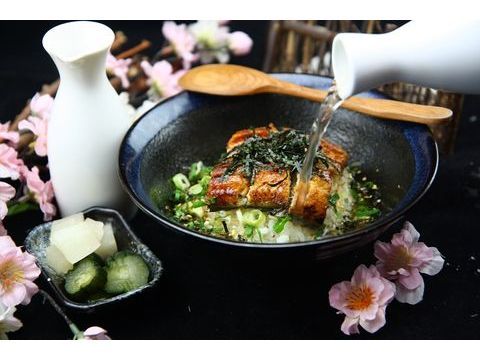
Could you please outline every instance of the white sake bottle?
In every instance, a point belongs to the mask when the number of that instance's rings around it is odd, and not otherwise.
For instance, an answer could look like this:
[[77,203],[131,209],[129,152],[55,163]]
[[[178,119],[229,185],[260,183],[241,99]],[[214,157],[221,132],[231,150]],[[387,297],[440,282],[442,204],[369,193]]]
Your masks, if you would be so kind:
[[446,21],[428,20],[412,21],[387,34],[360,34],[346,33],[338,34],[334,39],[332,49],[332,65],[340,98],[346,98],[360,92],[374,88],[384,84],[399,81],[455,92],[476,94],[480,93],[480,20],[451,20]]
[[116,92],[108,80],[106,73],[106,58],[114,37],[113,31],[103,24],[86,21],[64,23],[53,28],[46,33],[43,39],[43,46],[53,60],[60,75],[60,85],[57,93],[48,127],[48,154],[50,173],[55,194],[62,216],[66,216],[83,210],[92,206],[103,206],[116,209],[129,217],[133,212],[134,207],[122,189],[117,173],[119,146],[124,135],[131,124],[129,117]]

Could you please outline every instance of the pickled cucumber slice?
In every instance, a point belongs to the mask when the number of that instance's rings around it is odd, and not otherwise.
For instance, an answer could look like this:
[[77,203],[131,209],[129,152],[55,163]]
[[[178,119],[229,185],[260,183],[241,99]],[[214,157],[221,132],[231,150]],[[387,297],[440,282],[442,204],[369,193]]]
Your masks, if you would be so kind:
[[65,291],[69,294],[72,299],[84,300],[88,299],[89,295],[93,294],[102,289],[106,281],[106,273],[103,267],[101,258],[95,254],[91,254],[73,266],[75,267],[67,273],[65,277]]
[[105,292],[112,294],[118,294],[127,292],[138,288],[148,283],[149,273],[149,268],[141,256],[128,251],[120,251],[108,259],[106,264],[107,278],[105,286]]

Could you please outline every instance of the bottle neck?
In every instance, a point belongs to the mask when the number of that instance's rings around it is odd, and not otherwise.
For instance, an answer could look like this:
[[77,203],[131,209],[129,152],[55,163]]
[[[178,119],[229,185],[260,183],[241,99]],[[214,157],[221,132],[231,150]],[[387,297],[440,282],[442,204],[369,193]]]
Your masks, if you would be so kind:
[[102,51],[97,53],[88,55],[84,57],[70,61],[65,61],[54,55],[51,56],[58,70],[60,77],[62,83],[74,83],[79,86],[85,85],[86,86],[95,86],[99,84],[107,82],[106,69],[106,63],[107,51]]

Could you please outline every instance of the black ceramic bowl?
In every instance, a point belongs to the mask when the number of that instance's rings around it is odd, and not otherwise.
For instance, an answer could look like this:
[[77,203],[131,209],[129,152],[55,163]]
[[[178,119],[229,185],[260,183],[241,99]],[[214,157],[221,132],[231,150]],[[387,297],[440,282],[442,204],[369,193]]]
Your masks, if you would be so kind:
[[[327,137],[345,148],[350,153],[350,163],[357,163],[365,174],[379,185],[384,203],[389,210],[374,222],[365,227],[336,236],[328,236],[320,240],[285,244],[257,244],[236,242],[202,234],[187,229],[168,218],[162,210],[156,207],[149,196],[149,189],[158,184],[164,184],[166,192],[170,177],[192,163],[201,160],[207,164],[214,164],[222,153],[231,134],[239,129],[262,126],[272,122],[279,127],[283,126],[308,131],[319,108],[318,103],[292,97],[268,94],[237,97],[223,97],[184,92],[159,104],[135,123],[125,136],[119,153],[119,165],[121,181],[134,202],[145,212],[161,224],[199,242],[209,242],[236,247],[252,248],[273,252],[292,252],[300,250],[319,258],[326,258],[354,248],[373,240],[395,222],[422,197],[429,187],[436,173],[438,158],[437,146],[426,126],[396,121],[379,120],[362,114],[341,109],[336,112],[327,132]],[[332,79],[311,75],[289,74],[275,74],[278,78],[309,87],[327,89]],[[378,92],[368,92],[362,96],[385,97]]]

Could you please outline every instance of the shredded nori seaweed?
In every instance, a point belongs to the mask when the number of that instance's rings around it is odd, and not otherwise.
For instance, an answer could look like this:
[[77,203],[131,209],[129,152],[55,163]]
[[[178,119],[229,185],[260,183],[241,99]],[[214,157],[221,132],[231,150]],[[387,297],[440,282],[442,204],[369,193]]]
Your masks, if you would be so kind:
[[[239,168],[241,168],[245,175],[252,181],[258,169],[282,169],[299,172],[304,160],[308,146],[308,136],[305,134],[296,130],[289,129],[276,132],[272,132],[269,136],[265,138],[255,135],[249,138],[226,154],[222,156],[221,161],[228,161],[228,166],[223,176],[229,176]],[[320,151],[317,151],[317,158],[326,167],[331,166],[331,160]]]

